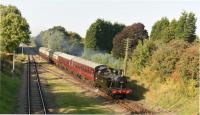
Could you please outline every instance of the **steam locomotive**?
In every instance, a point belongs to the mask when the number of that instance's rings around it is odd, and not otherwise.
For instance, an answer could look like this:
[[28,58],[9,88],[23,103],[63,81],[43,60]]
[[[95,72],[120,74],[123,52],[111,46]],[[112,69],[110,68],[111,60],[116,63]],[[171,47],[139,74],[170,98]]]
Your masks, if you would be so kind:
[[94,86],[105,92],[113,98],[116,99],[121,99],[126,98],[127,95],[133,92],[132,91],[132,90],[126,87],[127,83],[127,78],[122,75],[122,70],[118,70],[113,68],[111,68],[105,65],[96,63],[91,61],[86,60],[82,58],[64,53],[60,52],[54,52],[50,49],[44,47],[40,47],[39,50],[39,55],[46,60],[47,60],[50,62],[55,64],[56,66],[61,67],[71,72],[80,77],[90,81],[94,84]]

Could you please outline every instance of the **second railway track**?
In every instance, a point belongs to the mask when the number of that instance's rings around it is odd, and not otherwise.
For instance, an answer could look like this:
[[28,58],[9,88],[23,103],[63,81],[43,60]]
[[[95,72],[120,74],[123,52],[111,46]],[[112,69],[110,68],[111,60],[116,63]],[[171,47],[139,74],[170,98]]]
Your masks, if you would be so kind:
[[39,75],[38,76],[37,64],[35,60],[33,55],[28,55],[27,72],[27,113],[30,114],[47,114],[48,111],[47,110],[45,100],[44,94],[41,86]]

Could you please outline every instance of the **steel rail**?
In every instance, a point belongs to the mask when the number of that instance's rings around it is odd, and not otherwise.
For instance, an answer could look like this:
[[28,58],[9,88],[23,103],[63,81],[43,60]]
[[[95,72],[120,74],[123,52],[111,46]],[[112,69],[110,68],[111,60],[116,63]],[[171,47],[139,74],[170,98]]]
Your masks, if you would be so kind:
[[41,86],[40,79],[38,73],[37,64],[32,54],[32,57],[35,68],[37,80],[37,84],[39,91],[40,98],[42,103],[42,107],[45,115],[47,112],[46,105],[44,100],[44,96]]
[[27,69],[27,96],[28,110],[28,114],[31,114],[31,107],[30,94],[30,57],[28,54],[28,58]]

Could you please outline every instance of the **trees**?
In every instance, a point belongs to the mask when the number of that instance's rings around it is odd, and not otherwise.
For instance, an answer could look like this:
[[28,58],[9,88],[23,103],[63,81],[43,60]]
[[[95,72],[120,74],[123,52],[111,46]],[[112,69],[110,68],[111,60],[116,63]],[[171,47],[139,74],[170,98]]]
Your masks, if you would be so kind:
[[114,36],[124,28],[124,25],[120,24],[117,23],[113,24],[107,21],[105,21],[102,19],[98,19],[92,24],[91,25],[87,31],[85,41],[85,49],[88,50],[86,49],[94,50],[98,50],[103,51],[110,52],[112,48],[112,41]]
[[36,36],[35,41],[36,45],[39,47],[43,46],[54,50],[57,51],[61,51],[65,52],[67,48],[64,47],[67,45],[67,40],[69,39],[68,34],[65,30],[66,29],[60,26],[55,26],[45,31],[40,32],[40,34]]
[[150,38],[154,40],[161,39],[162,37],[162,33],[165,28],[169,26],[169,21],[167,17],[163,17],[163,18],[160,19],[162,20],[158,20],[153,26],[151,31]]
[[187,13],[185,10],[180,17],[177,24],[176,33],[177,38],[181,39],[185,39],[183,40],[190,42],[194,41],[194,40],[196,36],[195,37],[196,25],[196,20],[197,20],[194,13],[190,12],[191,13]]
[[75,39],[79,41],[82,39],[80,35],[74,32],[68,32],[69,38],[74,40]]
[[68,35],[69,35],[69,39],[68,43],[69,49],[68,47],[69,51],[68,52],[73,55],[80,56],[82,55],[83,50],[84,46],[82,42],[81,44],[81,39],[82,39],[80,35],[74,32],[69,32]]
[[148,38],[148,34],[146,30],[144,25],[141,23],[136,23],[130,26],[125,27],[124,29],[113,38],[113,43],[112,54],[113,56],[118,58],[120,57],[124,57],[124,40],[128,38],[130,38],[132,42],[131,43],[131,49],[133,50],[136,46],[138,42],[138,40],[144,41],[143,40],[147,38]]
[[1,51],[9,51],[9,52],[14,50],[20,43],[21,42],[28,42],[29,38],[30,30],[29,31],[29,26],[25,18],[22,17],[20,12],[16,7],[12,6],[5,6],[1,5],[0,8],[1,12],[1,16],[0,27],[1,28],[0,33],[0,41]]
[[35,37],[35,43],[37,47],[41,47],[42,46],[47,47],[54,50],[55,51],[59,51],[71,54],[80,56],[82,54],[83,48],[83,44],[81,43],[81,39],[82,39],[80,35],[74,32],[67,32],[64,27],[59,26],[55,26],[45,31],[40,32],[40,34]]
[[5,16],[10,13],[12,13],[17,14],[21,16],[21,12],[17,9],[17,7],[9,5],[9,6],[0,5],[1,13],[0,11],[1,16]]
[[48,40],[47,47],[54,50],[55,51],[61,51],[66,52],[66,48],[65,48],[67,44],[68,36],[66,36],[65,32],[58,30],[60,29],[54,28],[52,31],[51,29],[46,33],[49,33],[47,37]]
[[160,40],[164,42],[168,42],[172,40],[173,39],[184,39],[184,40],[189,42],[193,42],[196,37],[195,33],[196,27],[196,21],[195,14],[191,13],[192,12],[188,13],[184,11],[180,17],[178,21],[177,22],[174,18],[170,23],[169,20],[165,17],[161,18],[161,20],[159,20],[153,25],[152,30],[150,36],[151,39],[156,40]]
[[157,50],[157,46],[155,42],[152,40],[145,40],[143,44],[141,43],[143,42],[139,42],[139,43],[136,48],[132,54],[130,62],[130,68],[132,69],[131,72],[135,72],[137,73],[141,72],[144,67],[148,65],[148,62],[150,58],[154,52],[155,51]]

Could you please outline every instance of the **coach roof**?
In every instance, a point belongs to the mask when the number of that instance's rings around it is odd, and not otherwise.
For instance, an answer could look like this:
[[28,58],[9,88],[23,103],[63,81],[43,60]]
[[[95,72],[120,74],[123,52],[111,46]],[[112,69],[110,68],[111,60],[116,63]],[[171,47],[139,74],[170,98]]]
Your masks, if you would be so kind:
[[44,51],[48,51],[48,48],[42,47],[40,47],[39,50],[40,52]]
[[49,49],[44,47],[40,47],[39,49],[39,53],[40,52],[44,54],[49,55],[49,51],[51,51]]
[[61,53],[61,51],[58,55],[61,57],[62,57],[66,59],[70,60],[75,57],[77,56],[70,55],[65,53]]
[[97,63],[87,60],[84,59],[79,57],[76,57],[72,59],[73,61],[79,63],[90,67],[95,69],[96,67],[102,65],[102,64]]

